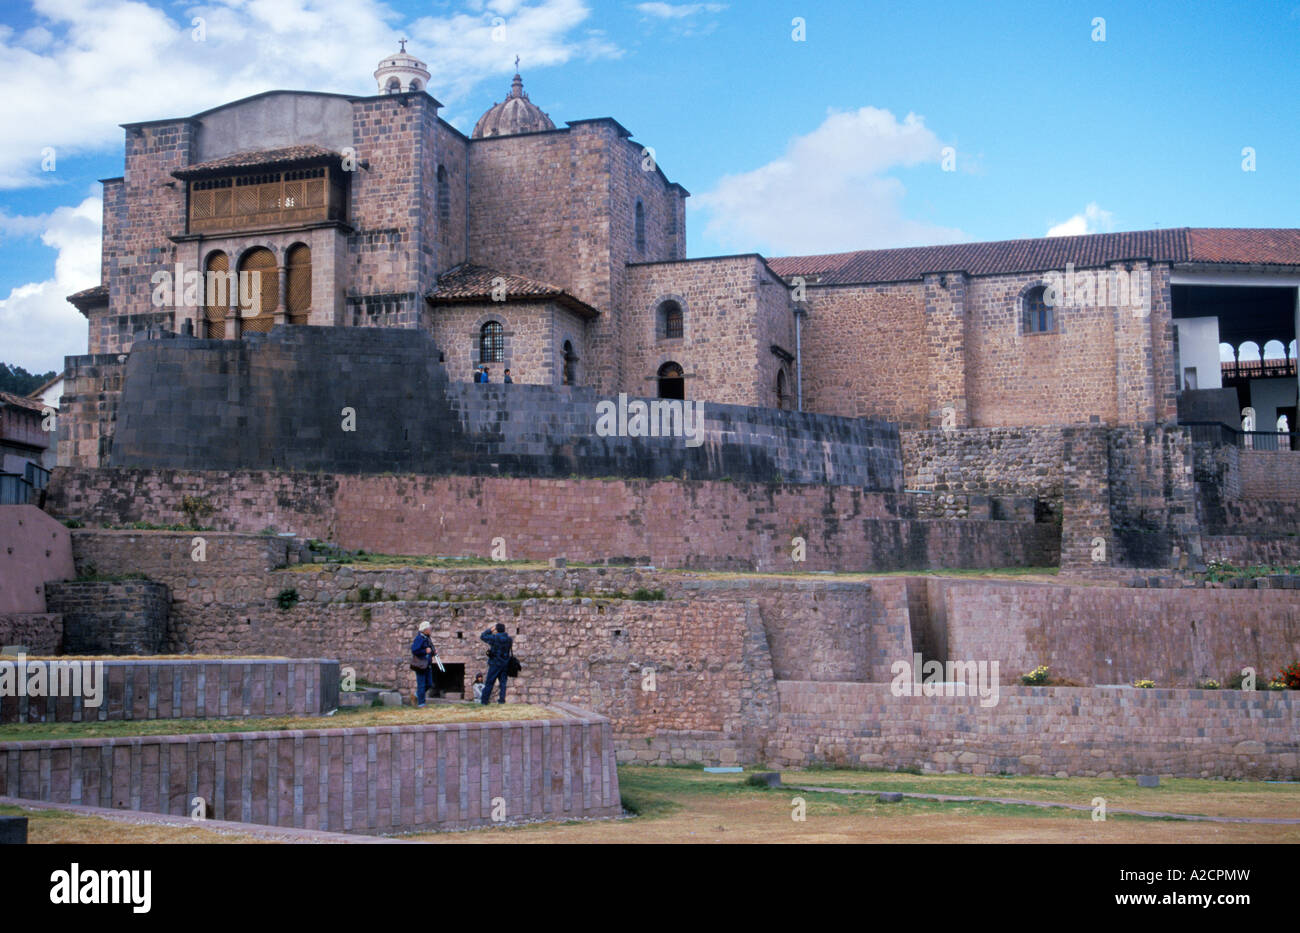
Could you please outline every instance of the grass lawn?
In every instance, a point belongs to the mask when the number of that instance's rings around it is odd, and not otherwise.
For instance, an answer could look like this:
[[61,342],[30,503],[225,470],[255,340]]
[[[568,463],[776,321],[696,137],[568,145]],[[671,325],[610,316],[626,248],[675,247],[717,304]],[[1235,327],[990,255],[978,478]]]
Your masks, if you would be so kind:
[[287,717],[204,719],[168,719],[71,723],[0,724],[0,742],[101,738],[125,736],[195,734],[299,730],[396,725],[429,724],[555,718],[558,714],[544,706],[524,704],[491,704],[486,706],[472,702],[431,704],[422,709],[411,707],[376,707],[342,708],[330,717]]
[[[711,842],[751,843],[904,842],[1044,842],[1067,843],[1300,842],[1300,826],[1194,823],[1110,814],[1105,822],[1093,822],[1090,813],[988,803],[951,803],[911,800],[888,804],[873,796],[850,796],[747,786],[744,774],[707,774],[698,768],[624,767],[618,769],[624,804],[638,816],[620,821],[534,825],[412,837],[428,842],[535,843],[572,842],[648,843]],[[1173,792],[1158,800],[1125,793],[1125,782],[1075,778],[974,778],[967,776],[916,776],[891,773],[811,771],[782,773],[785,784],[799,783],[877,788],[892,780],[894,789],[925,792],[1046,799],[1047,784],[1061,800],[1090,804],[1094,796],[1107,796],[1108,807],[1179,810],[1170,803],[1196,803],[1189,812],[1300,817],[1300,786],[1206,781],[1180,781],[1141,794]],[[806,821],[794,822],[792,800],[799,795],[806,801]]]
[[[906,799],[899,803],[881,803],[877,797],[796,791],[790,784],[891,789],[929,793],[1008,797],[1090,804],[1094,796],[1105,796],[1109,807],[1239,816],[1300,816],[1300,786],[1177,779],[1155,789],[1137,789],[1131,781],[1081,778],[984,777],[817,770],[783,773],[784,787],[765,788],[746,785],[746,774],[707,774],[698,768],[620,767],[619,773],[624,805],[635,815],[623,820],[539,824],[405,837],[429,843],[690,843],[977,842],[1113,843],[1300,842],[1300,825],[1210,824],[1110,814],[1105,822],[1093,822],[1091,813],[992,803],[952,803]],[[0,806],[0,813],[28,815],[31,842],[164,842],[219,843],[266,841],[189,825],[179,827],[130,824],[94,817]],[[799,823],[791,819],[794,797],[804,798],[807,819]]]

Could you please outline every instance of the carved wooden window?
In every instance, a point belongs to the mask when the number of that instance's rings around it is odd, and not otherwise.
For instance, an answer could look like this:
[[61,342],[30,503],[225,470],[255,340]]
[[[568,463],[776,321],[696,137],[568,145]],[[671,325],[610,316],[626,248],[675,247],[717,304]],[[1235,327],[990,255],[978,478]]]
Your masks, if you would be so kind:
[[304,244],[296,244],[289,249],[286,257],[287,279],[286,311],[289,324],[307,324],[311,307],[312,272],[310,248]]
[[268,332],[274,323],[274,313],[278,303],[278,270],[274,255],[269,249],[258,247],[247,252],[241,261],[240,271],[250,273],[256,280],[250,278],[250,295],[239,295],[240,299],[257,299],[252,308],[241,307],[241,332]]
[[209,255],[206,264],[204,318],[199,336],[216,339],[226,338],[226,322],[232,295],[238,300],[237,282],[232,282],[229,273],[230,266],[227,254],[218,250]]

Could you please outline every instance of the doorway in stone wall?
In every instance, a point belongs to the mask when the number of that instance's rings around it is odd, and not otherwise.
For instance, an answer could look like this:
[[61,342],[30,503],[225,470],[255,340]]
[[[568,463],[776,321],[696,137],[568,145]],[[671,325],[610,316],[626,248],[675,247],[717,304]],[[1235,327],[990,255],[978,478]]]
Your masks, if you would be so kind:
[[657,374],[659,398],[684,400],[684,371],[680,365],[671,361],[663,364],[659,369]]
[[461,663],[450,663],[444,662],[445,671],[438,670],[434,665],[434,696],[459,700],[464,698],[465,688],[465,665]]

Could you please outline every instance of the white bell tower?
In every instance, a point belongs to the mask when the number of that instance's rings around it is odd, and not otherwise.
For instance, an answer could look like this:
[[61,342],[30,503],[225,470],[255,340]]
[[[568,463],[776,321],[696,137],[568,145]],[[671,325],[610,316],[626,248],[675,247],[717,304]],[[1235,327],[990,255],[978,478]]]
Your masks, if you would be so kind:
[[430,74],[425,64],[406,52],[405,45],[408,40],[401,38],[399,52],[382,60],[374,74],[380,94],[387,94],[426,91]]

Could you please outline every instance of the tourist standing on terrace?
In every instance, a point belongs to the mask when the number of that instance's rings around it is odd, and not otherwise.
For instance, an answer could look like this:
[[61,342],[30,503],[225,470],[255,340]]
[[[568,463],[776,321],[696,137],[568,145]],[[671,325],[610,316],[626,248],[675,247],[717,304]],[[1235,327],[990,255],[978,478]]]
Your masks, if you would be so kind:
[[411,668],[416,674],[417,680],[415,696],[416,707],[426,706],[425,694],[433,690],[433,660],[437,653],[434,645],[428,633],[431,629],[431,622],[423,621],[410,648],[412,656]]
[[505,703],[508,676],[507,667],[512,651],[512,639],[507,633],[504,623],[497,623],[493,632],[491,626],[481,634],[481,639],[488,644],[488,671],[481,701],[484,706],[490,703],[493,684],[499,681],[500,687],[499,703]]

